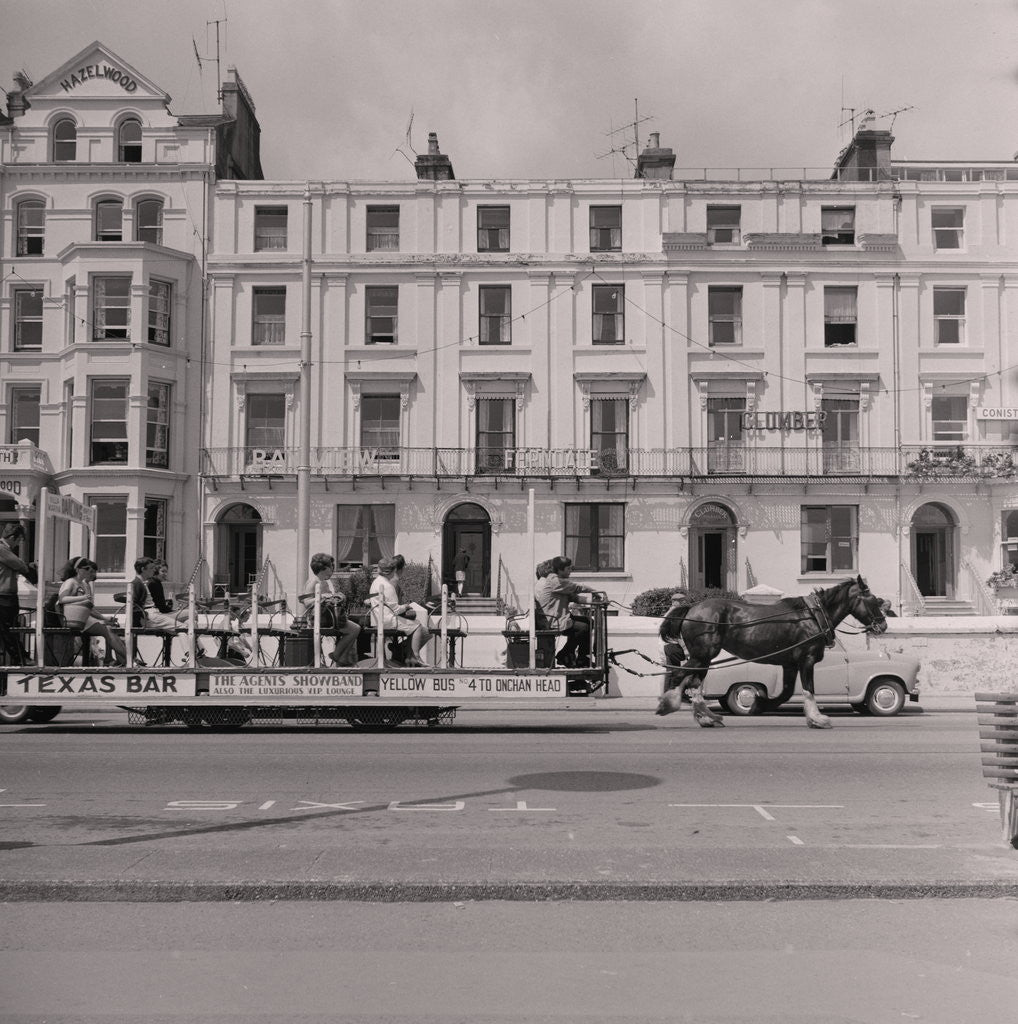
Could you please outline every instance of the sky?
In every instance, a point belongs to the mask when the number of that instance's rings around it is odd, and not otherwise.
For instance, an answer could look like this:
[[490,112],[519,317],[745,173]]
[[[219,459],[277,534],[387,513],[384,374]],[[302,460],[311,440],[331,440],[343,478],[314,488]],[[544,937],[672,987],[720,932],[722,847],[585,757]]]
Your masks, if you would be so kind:
[[266,178],[285,180],[412,180],[414,154],[427,151],[427,134],[434,130],[459,179],[629,178],[636,132],[642,149],[653,130],[676,154],[676,167],[829,169],[851,134],[851,119],[869,107],[894,135],[893,158],[946,160],[1011,159],[1018,150],[1018,0],[285,0],[0,0],[0,86],[7,89],[20,68],[38,82],[97,38],[169,94],[174,115],[216,110],[216,21],[222,70],[234,65],[252,95],[262,130],[262,165]]

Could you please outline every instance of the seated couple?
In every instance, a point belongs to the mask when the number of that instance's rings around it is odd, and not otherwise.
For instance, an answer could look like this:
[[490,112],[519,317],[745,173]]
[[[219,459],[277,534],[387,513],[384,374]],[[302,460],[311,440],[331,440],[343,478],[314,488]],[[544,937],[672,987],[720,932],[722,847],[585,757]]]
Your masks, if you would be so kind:
[[418,603],[401,601],[398,588],[401,571],[405,565],[405,559],[399,554],[378,562],[378,574],[371,584],[369,600],[372,626],[377,629],[380,621],[383,629],[397,629],[409,638],[411,653],[403,660],[407,667],[423,667],[425,663],[422,658],[423,649],[431,637],[428,625],[428,610]]
[[68,626],[79,631],[87,637],[97,636],[105,640],[107,651],[107,662],[112,658],[114,664],[124,667],[127,663],[126,647],[120,637],[110,630],[111,621],[94,611],[94,592],[93,587],[98,568],[96,563],[81,556],[67,562],[61,572],[61,585],[55,600],[55,606],[59,610]]
[[322,636],[331,636],[335,638],[335,645],[331,655],[332,664],[339,667],[352,667],[358,664],[358,639],[361,627],[346,616],[346,595],[339,590],[332,578],[335,571],[335,560],[328,553],[316,553],[310,560],[311,575],[298,599],[303,605],[309,626],[314,624],[315,585],[320,585],[320,628]]

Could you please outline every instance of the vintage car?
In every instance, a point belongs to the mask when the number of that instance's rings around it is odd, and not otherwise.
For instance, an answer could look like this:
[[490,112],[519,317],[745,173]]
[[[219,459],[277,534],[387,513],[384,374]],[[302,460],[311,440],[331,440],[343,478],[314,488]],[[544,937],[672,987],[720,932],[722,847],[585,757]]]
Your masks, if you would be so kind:
[[[920,661],[912,658],[892,657],[882,653],[829,650],[814,670],[814,690],[819,705],[847,705],[857,712],[892,717],[901,711],[907,700],[918,701]],[[722,651],[717,661],[707,674],[703,692],[707,699],[720,701],[722,708],[736,715],[753,715],[779,707],[775,700],[782,688],[782,667],[753,663],[718,664],[731,656]],[[802,702],[801,685],[798,680],[790,702]]]

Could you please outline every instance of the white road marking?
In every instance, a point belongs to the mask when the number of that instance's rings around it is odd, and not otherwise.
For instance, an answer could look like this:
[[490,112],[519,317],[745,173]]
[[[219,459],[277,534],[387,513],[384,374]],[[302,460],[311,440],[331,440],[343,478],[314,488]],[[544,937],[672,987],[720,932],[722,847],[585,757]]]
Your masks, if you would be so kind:
[[400,801],[392,801],[388,806],[389,811],[425,810],[460,811],[464,809],[466,801],[458,800],[448,804],[412,804],[403,806]]
[[792,835],[788,835],[787,838],[793,845],[802,846],[805,844],[799,837]]
[[754,804],[669,804],[668,807],[679,808],[751,808],[761,815],[765,820],[772,821],[776,820],[774,816],[770,814],[767,808],[774,809],[843,809],[843,805],[782,805],[770,804],[766,805]]
[[293,811],[302,810],[320,809],[357,810],[356,805],[365,803],[359,800],[337,803],[325,803],[303,800],[298,802],[306,806],[292,808]]
[[32,807],[43,807],[47,804],[41,803],[24,803],[10,804],[4,803],[0,804],[0,808]]
[[937,849],[942,848],[943,844],[834,844],[840,848],[857,849]]
[[517,800],[514,807],[503,807],[489,808],[488,811],[555,811],[557,808],[544,808],[536,807],[532,808],[527,805],[526,801]]
[[260,805],[258,809],[261,810],[267,810],[271,808],[276,802],[275,800],[269,800]]

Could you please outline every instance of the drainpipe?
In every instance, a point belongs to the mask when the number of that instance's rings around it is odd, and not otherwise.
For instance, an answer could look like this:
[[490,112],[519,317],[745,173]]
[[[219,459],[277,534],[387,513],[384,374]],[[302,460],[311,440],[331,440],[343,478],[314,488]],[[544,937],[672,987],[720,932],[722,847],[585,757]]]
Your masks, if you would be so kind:
[[308,572],[309,560],[310,489],[311,383],[311,257],[312,201],[309,181],[305,187],[303,205],[303,248],[302,271],[302,313],[299,408],[300,412],[299,449],[297,473],[297,550],[295,588],[294,593],[299,595],[303,577]]

